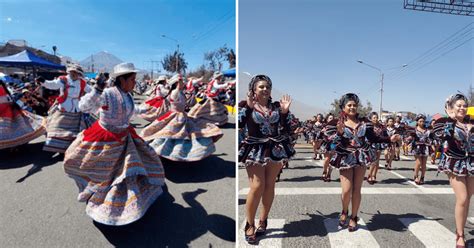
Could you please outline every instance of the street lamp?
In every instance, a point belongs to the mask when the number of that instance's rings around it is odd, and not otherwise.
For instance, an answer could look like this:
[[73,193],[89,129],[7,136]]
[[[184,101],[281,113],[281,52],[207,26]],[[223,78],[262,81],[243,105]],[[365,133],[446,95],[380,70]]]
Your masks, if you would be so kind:
[[[382,111],[383,93],[383,85],[384,75],[383,71],[379,68],[366,63],[361,60],[357,60],[357,62],[363,64],[376,70],[380,73],[380,97],[379,114],[379,118],[383,117],[382,116]],[[408,64],[403,64],[401,67],[406,67],[407,65]],[[398,68],[400,68],[399,67],[395,67]],[[391,69],[393,69],[392,67]]]
[[178,61],[179,51],[179,41],[175,39],[165,35],[166,34],[162,34],[161,37],[169,39],[175,41],[177,45],[176,63],[176,72],[179,73],[178,71],[178,67],[179,59]]

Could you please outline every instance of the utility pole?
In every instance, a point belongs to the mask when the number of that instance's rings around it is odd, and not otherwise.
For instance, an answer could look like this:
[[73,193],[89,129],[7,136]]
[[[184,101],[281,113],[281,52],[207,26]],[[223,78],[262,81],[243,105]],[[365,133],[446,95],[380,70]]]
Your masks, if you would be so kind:
[[383,109],[382,109],[383,93],[383,87],[384,73],[381,72],[381,79],[380,94],[380,99],[379,114],[379,118],[381,118]]
[[153,81],[154,76],[153,78],[154,70],[154,63],[159,63],[159,61],[154,60],[150,60],[151,66],[151,78]]
[[93,55],[91,55],[91,72],[94,73],[94,62]]

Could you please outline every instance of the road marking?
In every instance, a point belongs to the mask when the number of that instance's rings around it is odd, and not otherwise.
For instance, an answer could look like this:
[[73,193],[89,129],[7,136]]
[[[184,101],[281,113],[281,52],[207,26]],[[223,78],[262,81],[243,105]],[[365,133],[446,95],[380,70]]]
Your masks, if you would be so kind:
[[417,239],[423,243],[427,247],[450,247],[454,246],[455,242],[455,235],[449,230],[445,227],[434,220],[430,220],[422,218],[400,218],[399,220],[407,227],[409,231],[415,235]]
[[467,220],[471,225],[474,225],[474,217],[468,217]]
[[417,184],[406,177],[405,177],[398,173],[393,171],[394,170],[390,170],[389,172],[398,177],[404,179],[410,184],[416,187],[421,189],[422,188],[426,188],[420,185],[417,185]]
[[[268,219],[267,231],[265,235],[261,237],[257,237],[258,245],[251,245],[246,242],[244,237],[245,233],[243,232],[246,222],[246,221],[243,222],[241,227],[242,227],[239,231],[239,247],[244,248],[268,247],[275,248],[282,247],[282,243],[285,233],[283,229],[285,224],[285,219]],[[255,221],[256,225],[258,225],[259,221],[257,218]]]
[[[404,195],[409,194],[454,194],[452,188],[443,188],[439,187],[433,188],[406,188],[374,187],[362,187],[362,194],[373,194],[377,195],[396,194]],[[341,188],[337,187],[331,187],[297,188],[283,188],[275,188],[275,195],[336,195],[341,194]],[[239,195],[245,195],[249,193],[249,188],[244,188],[239,190]]]
[[367,228],[365,222],[361,219],[358,221],[359,227],[355,232],[349,232],[347,228],[341,229],[343,230],[338,230],[338,219],[327,219],[323,221],[328,234],[328,236],[330,241],[331,247],[359,247],[363,248],[368,247],[380,247],[378,243],[371,233]]

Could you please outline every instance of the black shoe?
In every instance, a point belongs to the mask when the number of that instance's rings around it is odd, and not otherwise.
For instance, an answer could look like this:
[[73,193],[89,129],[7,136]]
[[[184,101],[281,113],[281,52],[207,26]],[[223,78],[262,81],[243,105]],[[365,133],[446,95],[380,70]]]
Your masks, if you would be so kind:
[[[247,243],[251,244],[255,244],[257,242],[256,237],[255,231],[255,227],[254,225],[250,225],[247,221],[245,228],[244,229],[245,235],[245,239],[247,242]],[[247,231],[251,228],[253,228],[254,231],[253,234],[249,235],[248,236]]]
[[261,221],[260,219],[259,224],[258,228],[257,228],[255,233],[257,237],[265,234],[267,227],[267,220]]

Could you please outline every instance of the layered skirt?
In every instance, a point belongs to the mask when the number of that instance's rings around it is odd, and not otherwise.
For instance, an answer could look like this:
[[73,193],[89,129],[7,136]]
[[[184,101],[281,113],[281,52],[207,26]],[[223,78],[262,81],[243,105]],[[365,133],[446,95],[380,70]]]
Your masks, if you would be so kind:
[[42,117],[14,107],[11,103],[2,103],[0,106],[0,149],[10,148],[25,144],[44,134],[46,131],[45,127],[46,123],[46,119]]
[[362,166],[368,166],[372,163],[377,160],[377,154],[374,148],[369,147],[367,148],[359,148],[352,151],[345,150],[343,151],[336,149],[334,156],[331,157],[330,164],[333,167],[340,170],[349,169]]
[[240,145],[238,153],[238,157],[239,165],[243,166],[256,165],[267,166],[269,161],[276,162],[285,162],[295,154],[295,151],[288,137],[282,137],[282,136],[271,138],[257,138],[248,136]]
[[474,176],[474,159],[473,155],[469,156],[468,157],[459,159],[443,154],[440,160],[438,167],[438,171],[444,172],[448,174],[453,174],[456,176]]
[[215,125],[191,118],[182,112],[170,111],[157,119],[144,129],[142,131],[141,136],[146,140],[151,142],[150,145],[159,155],[170,160],[188,162],[201,160],[209,156],[215,151],[215,147],[214,143],[224,135],[221,130]]
[[219,126],[226,124],[228,120],[228,112],[226,107],[221,103],[216,101],[211,98],[208,98],[194,105],[189,111],[188,116],[195,119],[199,119],[209,123],[215,124]]
[[42,150],[46,151],[64,153],[76,138],[79,132],[89,127],[95,120],[91,115],[80,112],[71,112],[61,111],[58,109],[53,109],[49,114],[46,126],[47,136],[45,144]]
[[142,217],[150,206],[162,192],[165,177],[163,167],[159,158],[150,146],[145,143],[136,133],[132,126],[118,133],[109,131],[96,122],[89,128],[80,133],[77,138],[66,151],[64,162],[64,168],[67,175],[74,179],[79,189],[78,201],[87,203],[86,212],[91,218],[100,223],[110,225],[124,225],[137,220]]
[[164,114],[169,110],[170,106],[169,102],[162,97],[155,97],[155,98],[148,100],[141,104],[140,109],[145,109],[146,111],[145,113],[140,115],[140,117],[150,122],[152,122],[159,117]]

